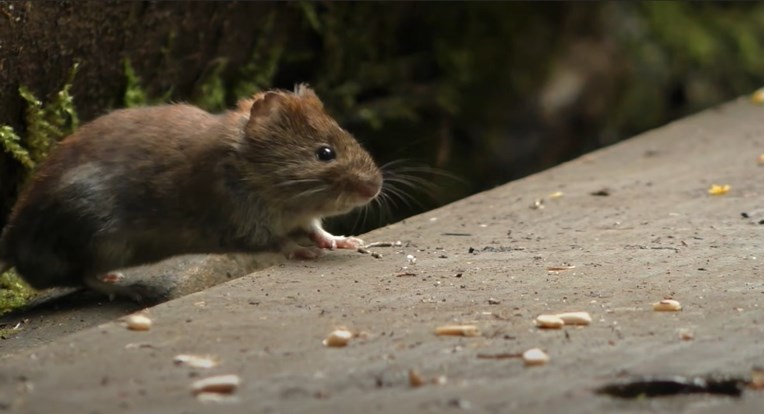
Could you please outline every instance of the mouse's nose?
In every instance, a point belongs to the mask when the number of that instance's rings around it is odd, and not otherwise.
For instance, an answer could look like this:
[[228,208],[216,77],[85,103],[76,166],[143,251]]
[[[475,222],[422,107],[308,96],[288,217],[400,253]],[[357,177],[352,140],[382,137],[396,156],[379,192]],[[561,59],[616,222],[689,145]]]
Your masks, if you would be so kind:
[[355,187],[356,192],[361,196],[366,199],[372,199],[378,195],[381,189],[382,185],[382,177],[378,176],[372,177],[374,178],[361,179],[358,181]]

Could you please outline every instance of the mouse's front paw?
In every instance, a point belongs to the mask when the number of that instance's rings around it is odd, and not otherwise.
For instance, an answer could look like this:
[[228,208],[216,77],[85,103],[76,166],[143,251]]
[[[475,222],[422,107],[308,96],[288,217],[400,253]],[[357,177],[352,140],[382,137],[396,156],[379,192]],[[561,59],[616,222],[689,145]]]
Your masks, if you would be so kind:
[[336,240],[336,247],[340,249],[350,249],[355,250],[359,248],[364,245],[363,240],[355,237],[339,237],[339,240]]
[[317,247],[330,250],[339,249],[357,249],[363,245],[363,240],[353,237],[337,236],[327,233],[315,232],[310,235],[310,239],[314,242]]

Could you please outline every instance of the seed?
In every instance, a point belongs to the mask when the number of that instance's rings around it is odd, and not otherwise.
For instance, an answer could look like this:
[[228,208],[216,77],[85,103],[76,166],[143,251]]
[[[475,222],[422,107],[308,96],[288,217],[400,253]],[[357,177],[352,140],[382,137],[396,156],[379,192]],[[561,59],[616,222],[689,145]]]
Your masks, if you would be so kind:
[[656,311],[678,311],[682,309],[680,302],[675,300],[670,299],[666,299],[660,301],[653,304],[653,309]]
[[323,341],[323,345],[329,347],[345,347],[353,337],[353,333],[347,330],[342,329],[338,329],[330,333]]
[[147,317],[143,315],[138,314],[134,314],[127,317],[125,320],[127,328],[131,330],[142,331],[147,331],[151,329],[152,324],[152,320]]
[[476,336],[481,335],[476,325],[445,325],[445,326],[436,327],[435,334],[441,336]]
[[226,375],[221,375],[205,378],[194,382],[191,387],[193,394],[207,393],[232,394],[239,386],[241,382],[240,377],[234,374],[230,374]]
[[549,362],[550,358],[545,352],[538,348],[534,348],[528,350],[523,353],[522,357],[524,361],[525,365],[530,366],[543,365]]
[[410,369],[409,372],[409,382],[411,387],[419,387],[425,384],[425,380],[422,376],[418,371],[414,369]]
[[556,315],[550,315],[544,314],[538,316],[535,321],[538,327],[544,329],[559,329],[563,327],[565,323],[563,319],[562,319]]
[[592,322],[592,318],[588,312],[567,312],[554,315],[562,320],[567,325],[588,325]]
[[713,184],[708,190],[708,194],[713,195],[723,195],[729,192],[731,187],[729,186],[731,185],[724,184],[726,185],[721,185]]
[[212,368],[218,365],[218,361],[214,358],[209,356],[202,356],[186,354],[181,354],[174,357],[173,362],[177,365],[185,365],[194,368]]
[[678,330],[678,336],[683,340],[690,341],[688,340],[693,340],[695,336],[693,331],[689,329],[685,328],[682,328]]

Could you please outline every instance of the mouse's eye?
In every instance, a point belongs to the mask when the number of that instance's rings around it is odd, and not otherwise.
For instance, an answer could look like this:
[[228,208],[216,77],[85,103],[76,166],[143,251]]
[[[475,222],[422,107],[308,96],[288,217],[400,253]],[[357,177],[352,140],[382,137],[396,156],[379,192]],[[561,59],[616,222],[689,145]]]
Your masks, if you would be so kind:
[[335,152],[331,147],[327,146],[321,146],[315,153],[318,160],[323,161],[330,161],[336,158],[336,156]]

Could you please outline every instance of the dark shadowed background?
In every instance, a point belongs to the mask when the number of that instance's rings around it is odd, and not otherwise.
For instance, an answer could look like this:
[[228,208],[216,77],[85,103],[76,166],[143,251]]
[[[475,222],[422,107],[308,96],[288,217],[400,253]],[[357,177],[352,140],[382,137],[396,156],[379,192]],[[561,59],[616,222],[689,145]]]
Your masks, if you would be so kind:
[[[717,2],[477,3],[215,2],[25,2],[0,2],[0,123],[12,127],[23,143],[32,123],[18,88],[25,87],[45,104],[55,99],[75,63],[80,65],[69,89],[81,123],[119,107],[187,100],[212,111],[221,111],[244,96],[272,87],[291,89],[296,82],[308,82],[317,90],[332,114],[366,146],[381,164],[405,159],[399,166],[418,176],[416,189],[405,189],[412,198],[389,205],[387,212],[371,211],[363,221],[352,217],[335,224],[342,231],[360,232],[537,171],[761,87],[763,83],[763,2]],[[20,163],[5,153],[0,154],[1,225],[26,175]],[[410,167],[424,165],[442,172]]]

